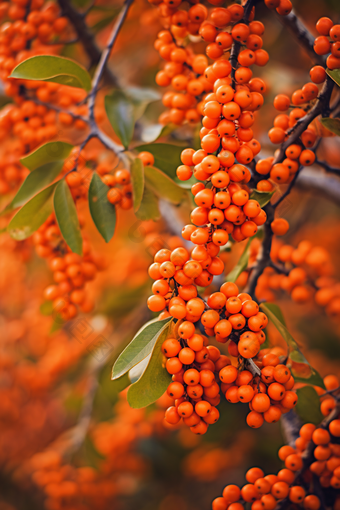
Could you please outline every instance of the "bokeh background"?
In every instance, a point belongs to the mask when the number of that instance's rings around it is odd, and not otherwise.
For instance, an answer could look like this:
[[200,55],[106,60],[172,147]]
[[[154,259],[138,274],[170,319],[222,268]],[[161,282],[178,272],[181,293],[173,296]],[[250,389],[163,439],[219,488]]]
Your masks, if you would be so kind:
[[[114,360],[142,324],[152,317],[145,304],[151,285],[146,272],[155,251],[164,246],[177,246],[181,226],[188,217],[188,205],[172,211],[164,210],[164,219],[159,222],[139,222],[130,211],[119,215],[117,231],[113,240],[106,246],[94,228],[85,201],[82,208],[88,234],[102,263],[103,270],[95,281],[89,285],[89,292],[96,302],[94,314],[81,316],[65,325],[59,323],[43,303],[42,292],[52,278],[45,261],[35,255],[31,241],[15,242],[3,233],[0,238],[0,510],[112,509],[119,510],[206,510],[227,483],[243,483],[244,472],[248,467],[259,465],[268,473],[277,471],[281,465],[276,452],[284,441],[280,424],[266,425],[253,432],[245,424],[246,406],[220,403],[221,419],[202,437],[196,437],[187,429],[168,429],[163,422],[164,410],[169,404],[166,396],[145,410],[130,409],[119,387],[110,381],[110,371]],[[264,48],[271,54],[268,66],[257,74],[264,78],[268,86],[264,106],[257,118],[255,134],[262,144],[264,155],[272,152],[267,133],[275,115],[272,100],[277,93],[290,93],[307,81],[311,60],[275,15],[260,3],[255,17],[265,23]],[[310,190],[304,181],[282,205],[279,213],[289,220],[292,229],[283,241],[294,244],[305,238],[328,249],[335,267],[339,268],[340,228],[339,215],[340,193],[333,185],[331,196],[314,184]],[[154,86],[154,77],[161,63],[152,43],[160,28],[155,9],[143,0],[136,0],[116,46],[110,65],[123,85]],[[282,297],[278,299],[289,326],[310,362],[323,375],[340,372],[339,322],[330,319],[313,305],[297,305]],[[316,20],[324,14],[336,22],[340,22],[340,5],[338,0],[294,0],[294,9],[314,35]],[[87,21],[98,33],[98,45],[104,44],[120,4],[102,1]],[[324,138],[320,149],[334,166],[340,165],[340,150],[338,138]],[[156,123],[163,106],[159,101],[150,105],[140,123],[138,135],[143,140],[145,128]],[[182,127],[168,137],[171,142],[185,146],[192,143],[194,130]],[[65,55],[82,60],[79,45],[70,45],[63,50]],[[231,269],[243,246],[233,253],[225,255],[227,270]],[[279,345],[282,339],[269,329],[270,340]],[[61,137],[73,135],[60,129]],[[7,99],[1,96],[1,103],[6,105]],[[77,0],[80,8],[85,4]]]

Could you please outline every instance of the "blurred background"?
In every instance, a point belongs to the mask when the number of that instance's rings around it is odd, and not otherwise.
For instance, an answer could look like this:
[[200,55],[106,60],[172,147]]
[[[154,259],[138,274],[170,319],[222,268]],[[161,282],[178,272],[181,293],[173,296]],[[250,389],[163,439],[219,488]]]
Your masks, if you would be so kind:
[[[131,410],[119,385],[109,381],[113,362],[141,325],[152,317],[145,304],[152,285],[146,273],[155,252],[163,246],[174,247],[180,243],[178,236],[182,226],[188,219],[189,208],[186,203],[180,209],[164,210],[164,219],[156,223],[138,221],[132,212],[121,211],[114,239],[106,246],[91,222],[86,201],[80,209],[85,219],[85,229],[99,257],[103,259],[102,270],[97,279],[89,284],[88,291],[96,304],[95,311],[64,324],[52,315],[42,298],[43,290],[52,280],[46,262],[35,255],[31,241],[16,242],[2,232],[0,241],[0,510],[114,509],[119,510],[207,510],[227,483],[243,483],[245,470],[254,465],[262,466],[266,473],[276,472],[281,465],[276,452],[284,441],[280,424],[266,425],[254,432],[245,425],[246,406],[227,404],[223,399],[219,407],[221,418],[203,437],[194,436],[188,429],[164,427],[164,409],[170,404],[166,396],[144,410]],[[264,105],[257,117],[255,135],[261,142],[265,156],[273,152],[267,134],[275,115],[272,100],[277,93],[291,93],[309,80],[310,59],[275,15],[260,3],[255,17],[265,23],[264,47],[270,54],[270,63],[256,75],[264,77],[268,87]],[[288,219],[292,229],[283,241],[295,245],[303,238],[328,249],[337,277],[339,273],[339,192],[333,184],[326,193],[318,184],[310,186],[304,181],[282,205],[279,214]],[[147,2],[136,0],[116,46],[110,65],[123,84],[154,87],[154,77],[161,63],[152,43],[160,28],[155,9]],[[323,375],[340,372],[339,322],[328,317],[312,304],[296,305],[279,293],[279,301],[290,329],[309,361]],[[315,36],[315,23],[322,14],[340,22],[340,5],[338,0],[294,0],[294,9]],[[120,4],[103,1],[95,4],[103,7],[88,15],[88,22],[98,34],[98,45],[104,44]],[[340,165],[340,148],[338,138],[323,138],[321,151],[335,167]],[[143,139],[143,130],[155,124],[163,108],[159,100],[149,106],[140,123],[139,137]],[[185,147],[193,142],[194,130],[182,126],[167,139]],[[224,254],[227,272],[231,270],[243,245],[234,252]],[[78,45],[69,45],[62,52],[69,57],[78,57],[80,50]],[[276,332],[269,329],[270,339],[274,345],[282,341]],[[78,0],[74,4],[81,8],[85,3]],[[61,135],[73,136],[61,128]]]

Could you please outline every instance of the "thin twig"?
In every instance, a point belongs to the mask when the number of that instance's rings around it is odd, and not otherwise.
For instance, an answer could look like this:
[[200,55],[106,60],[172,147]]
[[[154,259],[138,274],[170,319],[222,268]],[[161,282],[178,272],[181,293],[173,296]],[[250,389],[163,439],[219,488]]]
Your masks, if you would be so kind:
[[315,163],[320,166],[326,170],[326,172],[334,174],[340,176],[340,168],[337,168],[330,165],[325,161],[321,161],[317,159],[316,159]]
[[91,92],[89,96],[89,115],[90,119],[94,119],[94,109],[95,101],[98,90],[99,85],[102,78],[108,62],[113,47],[120,31],[127,16],[129,10],[134,0],[126,0],[126,1],[115,23],[108,43],[105,49],[102,53],[101,57],[97,66],[95,72],[92,82],[92,88]]

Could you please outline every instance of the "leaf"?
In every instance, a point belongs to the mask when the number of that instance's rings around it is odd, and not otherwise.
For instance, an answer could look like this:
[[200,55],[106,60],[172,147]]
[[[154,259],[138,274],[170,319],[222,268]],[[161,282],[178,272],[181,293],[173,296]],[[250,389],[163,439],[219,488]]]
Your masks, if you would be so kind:
[[153,403],[164,394],[172,378],[163,365],[163,361],[164,357],[161,348],[164,341],[167,338],[170,324],[168,323],[158,337],[151,354],[150,360],[141,377],[133,384],[130,387],[127,394],[127,400],[132,408],[143,408]]
[[340,119],[338,118],[321,118],[320,121],[323,126],[333,133],[339,136],[340,136]]
[[298,415],[304,423],[312,423],[316,425],[320,424],[323,420],[323,416],[320,410],[320,398],[316,391],[313,387],[309,386],[302,387],[304,388],[299,388],[296,392],[298,396],[298,401],[295,410]]
[[195,184],[199,182],[195,177],[196,176],[192,176],[189,180],[185,181],[182,181],[180,180],[176,177],[174,178],[174,182],[180,187],[183,189],[191,189],[191,187]]
[[117,379],[127,372],[150,354],[159,336],[167,327],[172,319],[167,317],[166,319],[162,320],[155,319],[145,324],[137,333],[132,340],[119,356],[113,366],[111,379],[113,380]]
[[8,231],[12,238],[18,240],[22,240],[27,238],[33,234],[47,219],[53,211],[53,194],[58,183],[54,183],[43,190],[26,203],[15,215],[11,220],[7,228]]
[[39,309],[40,313],[45,316],[47,316],[52,315],[53,311],[53,302],[51,301],[44,301],[46,302],[42,303]]
[[144,167],[142,161],[138,158],[133,158],[130,169],[131,178],[132,186],[133,204],[135,213],[139,209],[142,202],[144,189]]
[[155,144],[146,144],[136,147],[135,150],[139,152],[145,151],[149,152],[154,155],[155,161],[154,166],[162,171],[172,178],[176,178],[176,171],[178,166],[181,165],[180,155],[183,150],[183,147],[165,143],[159,143]]
[[63,166],[63,162],[56,162],[52,163],[48,163],[32,171],[26,178],[13,199],[0,214],[3,215],[25,204],[30,199],[54,180],[59,174]]
[[262,208],[269,203],[274,193],[275,192],[265,192],[261,191],[253,190],[250,196],[250,200],[251,199],[258,201],[261,207]]
[[115,90],[110,95],[105,96],[105,108],[108,119],[116,134],[122,142],[123,146],[127,149],[132,139],[133,135],[135,121],[134,116],[134,109],[132,101],[120,90]]
[[148,185],[154,192],[158,196],[174,204],[179,204],[183,200],[184,196],[184,190],[179,186],[167,175],[161,171],[157,168],[146,166],[144,169],[145,181]]
[[91,91],[91,78],[88,72],[76,62],[70,59],[64,57],[49,55],[38,55],[30,58],[22,62],[14,68],[10,76],[12,78],[53,82],[74,87],[81,88],[87,91]]
[[144,113],[148,105],[152,102],[160,100],[161,96],[158,91],[150,88],[146,88],[138,87],[131,86],[126,88],[125,91],[130,100],[133,102],[134,108],[134,118],[136,122]]
[[59,227],[62,235],[65,241],[72,251],[82,256],[82,239],[78,217],[77,212],[73,198],[65,179],[61,179],[56,188],[54,198],[54,206],[56,218]]
[[158,205],[158,199],[152,190],[145,186],[141,204],[136,214],[137,218],[143,221],[149,220],[151,219],[155,221],[161,217]]
[[74,146],[70,144],[65,142],[58,141],[54,142],[49,142],[41,146],[33,152],[22,158],[21,158],[20,162],[27,168],[31,171],[36,169],[47,164],[48,163],[64,161],[69,155],[73,147]]
[[160,138],[169,135],[179,127],[174,124],[170,124],[165,125],[159,124],[155,124],[144,127],[141,136],[142,140],[146,143],[150,143],[155,141]]
[[115,206],[110,203],[107,198],[107,193],[110,189],[101,179],[98,174],[94,172],[90,183],[88,195],[90,212],[94,223],[96,225],[97,229],[107,243],[110,241],[114,234],[116,223],[116,211]]
[[249,239],[241,256],[237,264],[230,272],[227,276],[226,279],[227,282],[232,282],[234,283],[242,272],[246,269],[248,265],[249,255],[249,251],[251,239]]
[[340,70],[338,69],[333,70],[327,69],[326,71],[327,73],[336,84],[340,87]]
[[325,388],[322,378],[318,373],[309,363],[300,350],[298,345],[286,327],[284,319],[281,310],[277,305],[270,303],[263,303],[259,306],[279,332],[291,350],[289,356],[292,363],[292,372],[295,378],[294,366],[297,368],[297,364],[301,364],[305,375],[305,377],[300,377],[305,383],[319,386],[320,387]]

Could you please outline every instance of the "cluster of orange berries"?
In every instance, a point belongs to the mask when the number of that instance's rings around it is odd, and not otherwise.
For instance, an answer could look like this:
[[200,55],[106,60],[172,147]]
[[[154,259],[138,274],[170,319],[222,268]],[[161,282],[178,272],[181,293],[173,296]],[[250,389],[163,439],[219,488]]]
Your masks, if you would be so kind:
[[196,334],[194,324],[189,321],[184,321],[177,328],[178,338],[167,338],[162,345],[162,352],[167,358],[166,369],[172,376],[172,381],[167,388],[167,394],[175,400],[175,405],[168,408],[165,413],[165,419],[167,423],[176,424],[183,418],[184,424],[189,426],[191,431],[199,435],[206,433],[210,424],[214,424],[219,418],[219,413],[216,406],[220,403],[220,388],[216,378],[219,370],[231,362],[227,356],[221,354],[218,348],[208,345],[208,338],[200,334]]
[[206,249],[204,246],[196,246],[191,254],[191,261],[189,251],[182,247],[177,248],[171,251],[167,249],[162,249],[157,252],[154,257],[154,263],[149,266],[149,276],[155,281],[152,287],[153,295],[149,297],[148,302],[149,309],[154,312],[160,312],[167,308],[167,311],[162,313],[161,318],[168,316],[172,316],[177,319],[185,319],[195,323],[201,318],[206,306],[203,300],[197,297],[197,286],[206,287],[211,283],[214,275],[218,275],[222,273],[224,269],[224,263],[217,255],[219,251],[219,247],[209,242]]
[[[340,489],[340,448],[338,441],[340,434],[340,424],[339,413],[336,413],[337,400],[327,393],[321,405],[321,409],[324,415],[329,418],[318,427],[310,423],[306,423],[300,428],[299,436],[295,441],[295,448],[288,445],[283,446],[279,449],[278,456],[284,463],[284,467],[276,475],[272,474],[265,476],[263,471],[259,467],[251,468],[246,474],[246,479],[248,483],[241,488],[235,485],[229,485],[224,488],[222,496],[215,499],[212,505],[213,510],[242,510],[244,503],[252,503],[251,510],[274,510],[279,501],[285,500],[306,510],[318,510],[321,506],[320,499],[308,489],[313,475],[318,476],[321,487]],[[331,393],[339,391],[339,379],[332,374],[324,378],[325,388]],[[340,508],[340,497],[335,493],[332,508],[336,509]],[[319,394],[323,396],[324,390],[320,389]]]
[[309,240],[304,240],[300,242],[296,248],[290,245],[277,242],[273,244],[271,255],[272,260],[279,263],[283,271],[281,274],[274,274],[275,270],[267,267],[258,280],[257,295],[263,297],[266,287],[275,290],[283,290],[290,293],[291,297],[294,302],[301,303],[309,302],[314,297],[315,303],[320,306],[324,307],[328,316],[338,316],[340,313],[340,287],[338,281],[333,277],[334,269],[330,259],[330,255],[324,247],[320,246],[314,246]]
[[[183,164],[178,167],[177,172],[178,179],[185,180],[190,178],[193,172],[197,179],[206,182],[194,184],[191,189],[197,207],[192,211],[191,216],[192,225],[185,226],[182,232],[183,237],[197,245],[201,245],[210,242],[217,246],[223,246],[228,242],[230,233],[234,240],[239,242],[256,234],[258,226],[263,225],[267,218],[266,213],[262,210],[258,201],[250,198],[251,191],[246,185],[251,176],[249,170],[242,164],[235,163],[235,157],[242,160],[242,153],[234,155],[232,151],[227,149],[221,150],[217,156],[211,154],[212,150],[205,145],[203,137],[202,149],[195,151],[191,149],[185,149],[180,156]],[[229,122],[224,120],[220,124]],[[241,146],[238,151],[243,151]],[[194,171],[190,170],[193,165]],[[235,137],[230,139],[236,141]]]
[[290,411],[297,403],[298,398],[295,392],[291,391],[296,383],[288,367],[280,362],[279,356],[271,349],[260,349],[260,345],[266,340],[263,331],[256,333],[249,331],[241,334],[238,344],[231,341],[228,347],[229,353],[233,356],[241,355],[245,359],[253,358],[255,364],[259,370],[259,374],[254,375],[250,370],[245,369],[237,370],[233,365],[227,366],[220,371],[219,377],[222,382],[221,388],[228,402],[233,403],[243,402],[248,403],[250,410],[246,420],[248,425],[252,428],[260,428],[264,422],[271,423],[277,422],[282,415]]
[[[75,317],[78,313],[78,307],[83,313],[88,313],[92,311],[94,307],[93,299],[85,289],[86,282],[94,279],[98,271],[105,268],[105,262],[92,251],[90,244],[86,239],[83,239],[83,256],[71,252],[64,241],[53,213],[49,218],[33,235],[33,242],[38,256],[48,259],[48,264],[53,274],[54,284],[48,286],[44,292],[44,298],[53,303],[53,311],[61,315],[62,319],[66,321]],[[81,215],[79,218],[81,227],[85,226]]]
[[316,30],[320,35],[315,39],[314,46],[314,51],[319,55],[324,55],[331,53],[327,58],[326,63],[328,68],[332,70],[340,68],[340,24],[334,24],[332,20],[326,17],[322,17],[317,21],[316,26]]

